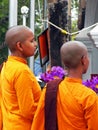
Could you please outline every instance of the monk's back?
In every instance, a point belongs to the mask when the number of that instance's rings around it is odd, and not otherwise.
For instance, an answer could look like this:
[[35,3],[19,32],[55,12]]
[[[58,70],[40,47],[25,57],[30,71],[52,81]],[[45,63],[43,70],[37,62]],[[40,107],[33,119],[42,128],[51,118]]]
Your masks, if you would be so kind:
[[[94,103],[96,98],[96,94],[90,89],[86,87],[81,84],[81,80],[80,79],[76,79],[66,78],[61,83],[59,86],[58,96],[57,99],[57,110],[58,124],[59,130],[65,130],[65,128],[69,130],[80,130],[81,127],[81,130],[87,130],[86,121],[88,117],[86,117],[86,114],[87,113],[89,112],[89,116],[94,113],[91,113],[89,111],[89,108],[93,107],[93,103]],[[96,109],[92,112],[96,113]],[[85,113],[85,118],[84,116],[84,112],[87,112]],[[97,115],[96,118],[98,118]],[[85,105],[86,104],[88,105]]]

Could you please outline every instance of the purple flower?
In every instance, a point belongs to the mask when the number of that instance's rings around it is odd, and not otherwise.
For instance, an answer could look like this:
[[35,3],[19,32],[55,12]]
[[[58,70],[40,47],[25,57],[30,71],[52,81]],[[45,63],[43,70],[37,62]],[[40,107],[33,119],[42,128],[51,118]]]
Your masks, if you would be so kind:
[[59,78],[62,79],[66,74],[65,70],[61,67],[59,66],[54,66],[50,69],[52,70],[41,74],[40,77],[41,80],[47,83],[48,82],[55,79],[55,78]]
[[[58,66],[53,66],[51,69],[51,71],[48,71],[44,73],[40,74],[40,79],[46,83],[50,81],[56,79],[54,78],[58,78],[62,79],[67,75],[67,71],[65,71],[62,67]],[[97,93],[98,93],[98,77],[96,76],[92,77],[94,78],[88,80],[87,78],[87,80],[82,82],[83,84],[84,85],[89,88],[93,90]]]
[[98,77],[96,76],[93,77],[93,78],[89,80],[83,81],[83,84],[88,87],[95,91],[97,94],[98,92]]

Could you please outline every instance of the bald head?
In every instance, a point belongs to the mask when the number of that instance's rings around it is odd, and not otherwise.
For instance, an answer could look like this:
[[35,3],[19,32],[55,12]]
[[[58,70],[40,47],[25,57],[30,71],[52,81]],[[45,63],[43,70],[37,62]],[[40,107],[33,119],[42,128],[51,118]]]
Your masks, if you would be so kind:
[[5,42],[8,46],[11,52],[12,52],[16,49],[15,48],[17,42],[22,42],[26,40],[30,32],[32,32],[30,28],[27,27],[22,25],[17,25],[19,26],[14,26],[9,29],[6,33],[5,38]]
[[70,41],[66,43],[62,45],[62,46],[60,50],[61,56],[62,61],[66,67],[71,68],[75,68],[79,65],[81,58],[85,55],[87,55],[87,49],[85,45],[81,42],[77,41]]

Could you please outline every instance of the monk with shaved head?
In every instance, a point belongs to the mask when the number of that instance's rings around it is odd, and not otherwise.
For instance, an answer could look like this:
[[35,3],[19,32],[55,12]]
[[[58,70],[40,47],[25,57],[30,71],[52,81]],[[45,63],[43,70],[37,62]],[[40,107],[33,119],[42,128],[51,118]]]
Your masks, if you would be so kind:
[[[44,89],[39,102],[32,124],[32,126],[31,130],[97,130],[98,128],[98,98],[95,92],[82,84],[82,74],[86,73],[87,69],[88,69],[89,61],[87,49],[85,45],[81,42],[77,41],[69,41],[62,45],[60,50],[62,62],[67,69],[68,71],[68,75],[61,81],[59,83],[57,79],[53,81],[49,82],[47,86]],[[57,94],[55,99],[55,93]],[[54,89],[57,87],[59,89]],[[58,86],[56,86],[58,82]],[[54,109],[55,106],[55,111]]]
[[61,57],[62,61],[64,64],[64,65],[68,70],[68,76],[75,77],[82,78],[82,74],[86,73],[86,72],[88,68],[89,63],[88,54],[86,46],[82,43],[78,41],[71,41],[67,43],[62,46],[60,52],[61,50]]
[[25,59],[31,56],[33,56],[37,46],[37,44],[34,38],[34,36],[31,29],[25,26],[19,25],[20,26],[15,26],[9,29],[6,34],[5,38],[5,42],[8,46],[11,52],[11,55],[20,56],[18,57],[23,57]]
[[6,33],[5,38],[5,42],[7,45],[10,51],[10,54],[6,62],[4,62],[3,67],[1,73],[1,90],[2,94],[1,105],[3,120],[3,129],[6,130],[30,130],[31,128],[31,124],[33,120],[34,115],[37,107],[37,104],[39,100],[41,92],[41,89],[33,73],[28,66],[27,62],[27,58],[34,55],[37,45],[37,44],[34,38],[34,35],[31,29],[25,26],[19,25],[18,25],[10,28]]

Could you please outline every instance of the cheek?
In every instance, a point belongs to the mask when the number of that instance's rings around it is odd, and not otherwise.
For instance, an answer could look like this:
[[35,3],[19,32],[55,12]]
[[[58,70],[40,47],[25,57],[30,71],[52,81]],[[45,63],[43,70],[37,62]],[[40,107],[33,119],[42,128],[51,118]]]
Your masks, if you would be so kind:
[[35,48],[34,44],[28,44],[27,47],[29,50],[30,51],[31,51],[35,50],[36,46]]
[[34,55],[34,53],[36,49],[37,48],[33,45],[30,45],[28,48],[29,53],[33,53]]
[[35,45],[27,45],[24,50],[24,53],[28,56],[33,56],[36,49],[34,46]]

